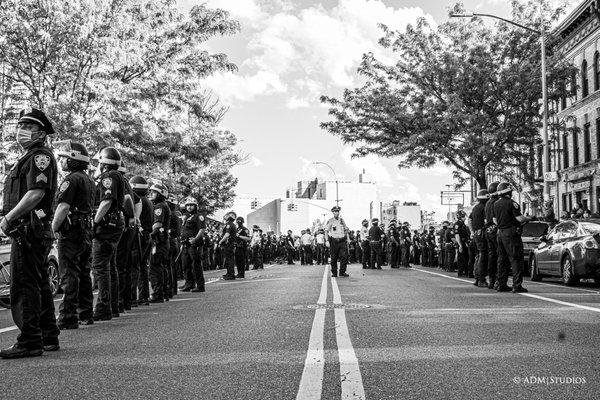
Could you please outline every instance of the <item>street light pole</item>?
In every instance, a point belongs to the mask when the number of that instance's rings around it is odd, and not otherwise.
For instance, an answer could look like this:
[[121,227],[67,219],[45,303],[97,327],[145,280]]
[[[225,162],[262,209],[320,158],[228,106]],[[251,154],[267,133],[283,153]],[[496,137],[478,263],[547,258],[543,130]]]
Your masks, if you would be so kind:
[[[491,14],[476,13],[468,12],[470,13],[456,14],[451,14],[450,17],[466,18],[465,17],[471,18],[476,16],[487,17],[503,21],[536,34],[540,36],[541,51],[542,87],[543,115],[543,161],[546,166],[545,171],[550,173],[550,156],[548,134],[548,113],[547,90],[546,51],[544,22],[541,19],[541,25],[540,30],[537,30],[510,20]],[[550,182],[544,178],[544,183],[543,196],[544,200],[548,200],[550,195]],[[543,18],[542,10],[542,6],[540,3],[540,18]]]
[[320,161],[316,161],[316,162],[311,163],[316,165],[321,164],[327,166],[332,172],[335,178],[336,190],[336,206],[340,207],[339,206],[339,197],[338,180],[337,175],[332,167],[328,163]]

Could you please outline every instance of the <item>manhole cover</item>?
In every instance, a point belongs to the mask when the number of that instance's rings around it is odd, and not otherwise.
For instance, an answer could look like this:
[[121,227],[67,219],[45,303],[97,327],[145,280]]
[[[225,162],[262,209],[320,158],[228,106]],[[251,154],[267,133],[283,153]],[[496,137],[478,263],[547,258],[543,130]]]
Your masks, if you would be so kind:
[[307,306],[307,308],[314,309],[360,309],[371,308],[371,306],[370,305],[362,304],[312,304]]

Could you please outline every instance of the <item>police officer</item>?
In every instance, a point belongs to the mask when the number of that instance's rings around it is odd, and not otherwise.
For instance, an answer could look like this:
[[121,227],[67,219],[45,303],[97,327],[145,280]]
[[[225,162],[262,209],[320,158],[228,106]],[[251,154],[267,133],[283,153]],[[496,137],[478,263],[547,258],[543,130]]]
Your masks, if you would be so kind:
[[46,262],[52,242],[51,222],[53,213],[52,206],[57,187],[57,166],[53,153],[45,144],[47,135],[53,135],[54,131],[51,123],[42,111],[35,109],[21,111],[17,126],[16,141],[25,152],[13,166],[7,175],[4,185],[2,213],[0,220],[0,229],[4,234],[13,238],[11,246],[11,313],[14,321],[20,332],[14,345],[0,352],[1,358],[14,358],[40,356],[44,351],[55,351],[59,349],[58,337],[60,332],[56,324],[54,304],[49,284]]
[[421,264],[421,242],[419,232],[416,230],[414,230],[413,233],[412,247],[413,251],[413,263],[417,264]]
[[396,226],[396,220],[392,219],[389,223],[388,230],[388,237],[390,244],[390,253],[389,257],[390,261],[390,268],[399,268],[398,264],[400,260],[400,234]]
[[[95,279],[98,285],[98,294],[94,314],[94,320],[109,320],[114,316],[118,316],[118,296],[119,290],[118,277],[115,259],[118,244],[125,226],[124,216],[122,211],[125,206],[125,184],[122,176],[118,171],[121,161],[121,154],[113,147],[105,147],[100,151],[98,160],[99,164],[96,173],[98,180],[96,195],[97,210],[94,219],[94,235],[92,243],[92,268]],[[129,214],[133,214],[131,202],[127,204]]]
[[244,218],[240,216],[236,218],[236,223],[235,254],[235,262],[238,273],[235,278],[244,278],[246,266],[247,254],[248,245],[251,239],[250,233],[248,229],[244,226]]
[[205,292],[205,282],[201,257],[201,245],[204,240],[204,233],[206,229],[206,225],[205,216],[198,214],[198,204],[196,199],[190,196],[184,200],[185,214],[183,220],[181,235],[182,248],[180,258],[183,266],[185,283],[181,291]]
[[362,253],[362,263],[363,269],[371,268],[370,261],[370,254],[369,231],[369,222],[366,218],[362,222],[362,226],[360,232],[360,242]]
[[498,253],[497,252],[497,227],[494,222],[493,215],[493,207],[498,198],[497,190],[498,182],[493,182],[488,187],[488,193],[490,197],[484,208],[485,216],[486,237],[488,248],[488,276],[489,278],[488,289],[497,289],[498,285],[497,270]]
[[436,245],[436,240],[435,227],[431,226],[430,225],[429,230],[429,231],[426,238],[428,250],[428,266],[431,267],[435,267],[436,265],[435,257]]
[[522,287],[522,280],[524,256],[523,245],[521,237],[521,226],[531,219],[522,215],[518,203],[512,200],[512,188],[510,184],[506,182],[501,182],[497,188],[497,194],[500,196],[493,206],[494,220],[498,228],[498,292],[511,291],[507,284],[509,272],[506,260],[510,261],[512,267],[513,277],[512,293],[523,293],[528,291]]
[[161,183],[155,183],[150,188],[150,193],[149,197],[153,204],[153,211],[154,215],[151,235],[152,245],[149,276],[153,292],[149,303],[161,303],[165,301],[169,301],[168,274],[169,256],[170,242],[168,233],[171,220],[170,210],[166,202],[168,195],[168,191],[165,185]]
[[444,230],[444,235],[445,257],[445,271],[454,271],[455,251],[455,241],[456,243],[454,227],[448,226],[449,224],[446,220],[445,225],[447,229]]
[[263,242],[262,231],[258,225],[254,225],[250,244],[250,248],[252,253],[252,258],[253,270],[263,269],[263,262]]
[[343,277],[347,277],[350,275],[346,273],[348,254],[348,234],[349,230],[344,221],[340,216],[340,207],[335,205],[332,209],[333,217],[326,224],[324,228],[326,245],[330,250],[331,258],[331,267],[332,277],[338,277],[338,259],[340,263],[339,270],[339,276]]
[[466,213],[462,210],[458,210],[456,214],[457,220],[454,225],[454,232],[458,253],[457,261],[458,273],[457,272],[458,277],[464,276],[468,276],[468,259],[469,249],[468,251],[470,233],[464,221],[466,217]]
[[290,265],[294,265],[294,261],[293,263],[295,250],[294,238],[291,230],[287,230],[287,236],[285,237],[284,242],[287,258],[287,264]]
[[317,251],[317,262],[319,265],[323,265],[327,264],[327,254],[325,242],[325,236],[324,229],[320,228],[322,229],[319,229],[315,239]]
[[138,223],[139,215],[136,215],[136,208],[141,211],[141,200],[133,191],[129,183],[125,178],[126,169],[124,161],[121,159],[121,164],[117,171],[122,175],[125,188],[124,193],[124,200],[126,204],[130,203],[132,205],[124,207],[124,214],[126,225],[117,247],[116,258],[116,263],[119,279],[119,292],[117,300],[117,308],[119,313],[123,312],[131,309],[131,264],[130,259],[133,252],[134,239],[136,238],[136,227]]
[[133,192],[140,198],[140,206],[136,204],[139,210],[136,209],[136,215],[139,215],[139,223],[134,240],[134,244],[135,248],[130,258],[131,268],[131,303],[132,307],[139,305],[149,305],[149,299],[150,295],[149,286],[149,261],[152,243],[150,237],[152,230],[154,215],[152,202],[148,198],[148,190],[150,186],[144,177],[137,175],[128,180]]
[[313,264],[313,253],[312,248],[313,242],[313,238],[311,234],[310,229],[306,229],[304,234],[301,237],[301,245],[304,256],[304,260],[306,264],[311,265]]
[[231,211],[224,216],[225,222],[222,232],[222,236],[217,246],[222,249],[223,261],[227,273],[223,276],[224,280],[235,280],[235,242],[237,231],[234,221],[236,220],[236,216],[235,212]]
[[409,262],[411,241],[411,234],[409,224],[408,222],[403,222],[402,228],[400,232],[400,245],[402,261],[402,266],[407,268],[411,267]]
[[179,253],[180,247],[181,226],[182,222],[182,215],[177,204],[177,200],[174,195],[170,194],[167,199],[167,204],[170,210],[169,237],[169,253],[167,269],[167,282],[165,286],[167,288],[166,295],[171,299],[177,292],[177,288],[178,270],[177,265],[180,260],[176,259]]
[[480,189],[477,195],[478,204],[473,208],[469,218],[469,224],[473,233],[473,238],[476,245],[478,254],[475,263],[474,273],[475,277],[474,286],[487,287],[488,285],[486,278],[487,274],[487,267],[488,249],[485,228],[485,206],[489,199],[489,193],[487,189]]
[[59,186],[56,201],[58,205],[52,223],[52,229],[58,239],[58,251],[61,287],[64,293],[63,300],[59,308],[58,329],[78,329],[79,322],[87,324],[93,324],[93,296],[90,265],[89,260],[91,253],[92,244],[91,240],[92,214],[95,192],[95,183],[86,173],[90,159],[88,151],[83,144],[68,141],[62,143],[54,142],[62,171],[69,172]]
[[449,222],[445,221],[442,224],[442,228],[439,232],[440,254],[438,259],[439,265],[440,268],[444,270],[446,269],[446,241],[445,243],[446,236],[446,232],[448,228],[448,223]]
[[372,269],[383,269],[381,268],[384,256],[383,251],[383,239],[385,238],[385,234],[383,230],[379,227],[379,222],[378,218],[373,218],[371,221],[371,227],[368,234],[370,249],[371,249],[370,258],[370,264]]

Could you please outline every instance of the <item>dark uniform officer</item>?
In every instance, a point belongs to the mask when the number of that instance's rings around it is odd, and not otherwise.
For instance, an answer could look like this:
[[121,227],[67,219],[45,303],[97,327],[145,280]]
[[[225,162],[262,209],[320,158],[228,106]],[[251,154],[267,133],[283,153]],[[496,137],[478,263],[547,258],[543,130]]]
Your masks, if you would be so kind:
[[245,278],[245,272],[248,249],[248,245],[251,239],[249,230],[244,226],[244,217],[237,217],[236,221],[237,227],[236,227],[235,250],[235,262],[238,273],[236,278]]
[[445,241],[446,237],[446,232],[448,228],[448,221],[444,221],[442,224],[442,228],[439,232],[440,254],[438,259],[439,265],[439,267],[445,270],[446,268],[446,245]]
[[486,236],[488,248],[488,273],[489,281],[488,288],[493,289],[497,288],[497,263],[498,259],[497,246],[497,227],[493,219],[493,207],[498,198],[498,194],[496,193],[498,182],[493,182],[488,187],[488,191],[490,198],[486,204],[484,209],[485,215],[485,220]]
[[383,269],[381,268],[384,256],[383,251],[383,244],[382,242],[385,235],[384,231],[379,227],[379,221],[377,218],[373,218],[371,222],[372,225],[370,229],[368,234],[370,247],[371,251],[370,256],[370,264],[372,269]]
[[416,229],[413,233],[412,241],[413,257],[413,263],[417,264],[421,264],[421,243],[419,234],[417,230]]
[[231,211],[225,215],[225,224],[222,231],[222,235],[218,245],[222,249],[223,261],[226,272],[223,276],[224,280],[235,280],[235,242],[237,231],[236,227],[234,223],[236,216],[235,212]]
[[54,351],[59,349],[58,337],[60,332],[56,324],[54,304],[50,288],[46,263],[52,241],[51,223],[53,212],[52,206],[57,187],[57,165],[53,154],[45,144],[46,136],[54,134],[52,125],[44,113],[36,109],[21,111],[17,126],[16,139],[18,143],[26,152],[13,166],[7,175],[4,185],[2,215],[0,222],[0,230],[13,239],[11,247],[11,287],[10,300],[12,317],[20,332],[14,345],[0,352],[1,358],[12,358],[38,356],[45,351]]
[[344,221],[339,214],[340,210],[340,206],[336,206],[331,209],[334,216],[327,222],[324,228],[326,240],[326,246],[330,247],[331,261],[331,270],[333,278],[338,276],[338,259],[340,263],[339,270],[339,276],[344,277],[350,276],[346,272],[348,256],[348,234],[349,230]]
[[180,246],[181,229],[182,221],[182,214],[180,212],[176,197],[170,194],[167,199],[167,204],[170,210],[169,237],[169,254],[167,268],[167,274],[165,286],[166,290],[165,295],[172,299],[177,292],[178,267],[177,265],[180,260],[177,260],[177,255],[179,254]]
[[202,245],[204,241],[204,233],[206,229],[206,218],[198,213],[198,204],[196,198],[189,197],[184,200],[185,212],[182,226],[181,237],[182,246],[180,258],[183,266],[185,282],[182,291],[205,292],[205,281],[203,273],[202,256]]
[[474,273],[475,279],[474,286],[487,287],[488,285],[486,278],[487,274],[487,267],[488,249],[485,228],[485,206],[489,199],[489,192],[485,189],[481,189],[477,195],[478,203],[473,209],[469,217],[469,221],[473,234],[474,241],[476,245],[478,254],[475,263]]
[[[122,174],[117,171],[121,163],[121,156],[117,149],[109,146],[101,150],[99,156],[99,166],[95,173],[99,174],[96,195],[97,210],[94,219],[92,250],[92,268],[98,287],[98,295],[94,312],[94,320],[109,320],[114,316],[118,316],[118,277],[116,265],[116,251],[125,226],[123,213],[125,190],[125,185]],[[132,209],[127,210],[132,214]]]
[[512,200],[512,188],[509,183],[503,182],[498,185],[497,192],[500,197],[494,204],[494,219],[498,229],[498,291],[509,291],[510,289],[507,285],[509,271],[507,265],[506,259],[508,259],[512,267],[513,277],[513,293],[526,292],[528,290],[522,287],[522,280],[524,256],[523,245],[521,237],[521,226],[530,219],[521,215],[519,204]]
[[83,144],[66,141],[61,143],[54,143],[61,164],[62,170],[69,173],[59,185],[56,201],[58,205],[52,225],[53,230],[58,238],[58,252],[61,287],[64,293],[63,300],[59,308],[58,325],[60,329],[77,329],[80,321],[86,324],[93,324],[93,293],[91,277],[91,266],[89,262],[92,246],[91,232],[92,226],[92,213],[95,202],[95,183],[86,173],[90,160],[89,153]]
[[402,230],[401,228],[400,233],[400,240],[401,260],[402,267],[411,268],[409,260],[410,254],[410,248],[412,240],[411,239],[411,234],[408,222],[403,222]]
[[151,237],[152,245],[149,276],[153,292],[149,302],[153,303],[161,303],[169,300],[167,284],[169,257],[170,242],[168,233],[169,229],[171,213],[166,201],[168,194],[166,186],[160,183],[155,183],[150,188],[150,193],[149,197],[153,204],[153,209],[154,216]]
[[469,242],[470,232],[464,221],[466,214],[462,209],[456,212],[457,220],[454,226],[454,231],[458,254],[457,261],[458,277],[464,276],[468,276],[468,266]]
[[152,231],[153,219],[153,205],[147,196],[148,194],[149,184],[143,176],[135,175],[128,181],[134,192],[140,199],[141,206],[139,212],[139,224],[134,241],[134,249],[130,258],[131,266],[131,304],[133,308],[139,304],[145,305],[149,305],[149,260],[151,249],[151,244],[150,235]]
[[453,226],[451,226],[444,230],[445,261],[446,262],[445,266],[445,270],[450,271],[454,271],[455,251],[455,232]]
[[388,239],[390,243],[390,256],[389,254],[390,266],[392,268],[399,268],[400,254],[400,233],[396,226],[396,220],[392,219],[389,223],[388,230]]
[[436,240],[435,227],[431,226],[430,225],[429,230],[429,231],[426,238],[428,250],[428,266],[431,267],[435,267],[436,265],[435,255],[436,247]]
[[[135,207],[141,205],[139,196],[136,195],[129,183],[124,177],[126,172],[125,163],[121,159],[121,164],[118,170],[123,178],[124,188],[124,200],[127,205],[124,208],[125,228],[117,246],[116,259],[116,263],[119,279],[119,292],[116,306],[118,314],[131,309],[132,298],[131,289],[131,264],[130,260],[133,252],[134,239],[136,238],[136,219]],[[113,313],[116,311],[113,305]]]

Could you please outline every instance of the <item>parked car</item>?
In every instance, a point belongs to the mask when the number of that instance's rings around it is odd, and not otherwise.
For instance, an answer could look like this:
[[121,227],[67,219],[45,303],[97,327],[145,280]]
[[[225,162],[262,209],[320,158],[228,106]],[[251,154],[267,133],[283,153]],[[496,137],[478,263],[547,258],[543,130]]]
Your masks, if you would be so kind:
[[541,238],[542,243],[534,251],[530,264],[531,280],[539,281],[544,277],[561,277],[564,284],[570,286],[575,285],[583,278],[593,278],[596,284],[600,284],[600,219],[573,219],[558,224],[550,231],[548,235]]
[[[0,236],[0,307],[10,308],[10,251],[11,243],[10,239],[2,238]],[[47,265],[49,277],[50,288],[54,297],[60,292],[59,278],[58,259],[57,250],[55,244],[53,244],[47,260]]]
[[534,250],[538,247],[541,242],[540,238],[548,234],[550,227],[549,223],[541,221],[532,221],[525,224],[522,231],[522,239],[524,250],[524,275],[528,276],[530,272],[531,257],[533,256]]

